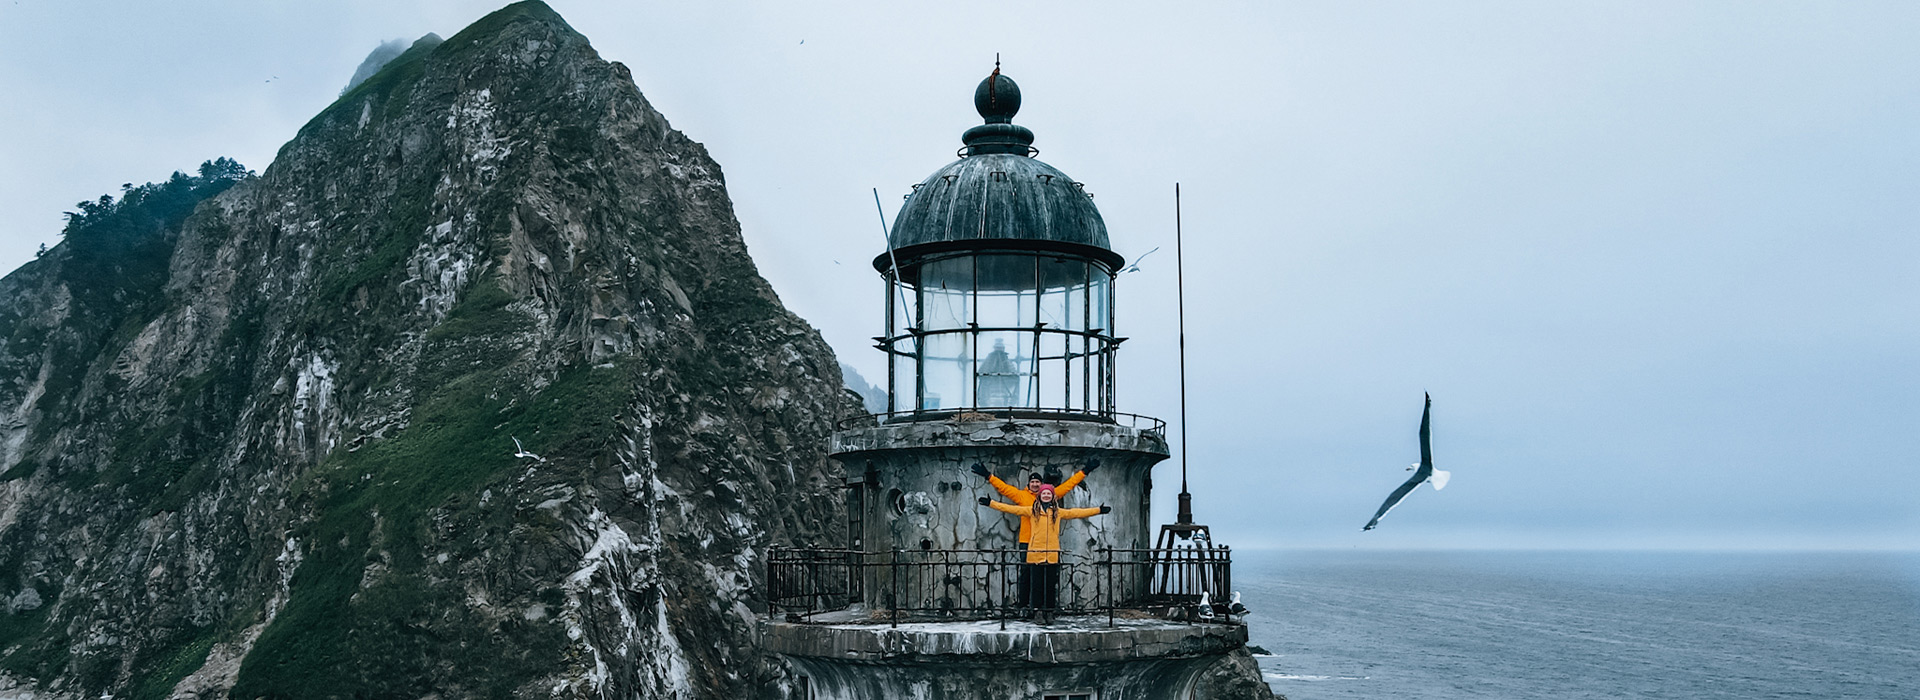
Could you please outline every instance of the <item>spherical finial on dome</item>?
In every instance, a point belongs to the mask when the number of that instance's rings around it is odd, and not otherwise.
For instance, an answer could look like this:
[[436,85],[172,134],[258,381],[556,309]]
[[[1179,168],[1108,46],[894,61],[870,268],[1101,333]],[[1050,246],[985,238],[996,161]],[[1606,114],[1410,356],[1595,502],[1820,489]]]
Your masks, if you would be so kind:
[[1002,75],[997,63],[993,73],[980,83],[976,90],[974,98],[976,109],[987,123],[1010,123],[1013,116],[1018,112],[1021,102],[1021,97],[1019,89],[1012,79]]

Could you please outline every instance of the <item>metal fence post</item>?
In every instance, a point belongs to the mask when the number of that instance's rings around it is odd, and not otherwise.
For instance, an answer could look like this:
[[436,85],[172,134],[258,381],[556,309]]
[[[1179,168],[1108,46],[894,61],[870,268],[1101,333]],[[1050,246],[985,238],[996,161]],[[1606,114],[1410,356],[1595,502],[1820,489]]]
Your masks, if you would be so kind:
[[1103,547],[1106,581],[1107,598],[1106,603],[1109,615],[1109,629],[1115,626],[1115,609],[1118,597],[1113,578],[1113,566],[1112,547]]
[[999,619],[999,626],[1002,631],[1006,630],[1007,621],[1010,616],[1010,606],[1007,605],[1009,592],[1007,584],[1008,576],[1008,567],[1006,563],[1007,557],[1004,550],[993,550],[994,570],[998,572],[1001,582],[999,587],[1000,599],[999,609],[996,614]]
[[900,551],[897,547],[891,550],[890,572],[892,597],[890,602],[891,614],[890,627],[897,627],[901,602],[900,597],[900,574],[899,559]]

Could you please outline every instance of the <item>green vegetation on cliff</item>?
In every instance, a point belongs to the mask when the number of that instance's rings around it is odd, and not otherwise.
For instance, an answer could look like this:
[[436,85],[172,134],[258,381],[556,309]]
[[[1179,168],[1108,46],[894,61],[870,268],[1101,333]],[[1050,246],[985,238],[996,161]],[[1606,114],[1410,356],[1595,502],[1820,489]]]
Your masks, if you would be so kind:
[[[506,308],[509,298],[491,280],[479,282],[432,333],[420,365],[420,392],[410,425],[396,435],[337,451],[296,487],[300,507],[312,509],[317,518],[295,535],[311,547],[292,580],[291,599],[248,656],[233,694],[240,697],[304,697],[320,686],[339,696],[431,695],[429,663],[451,663],[463,670],[465,688],[476,695],[499,696],[553,668],[566,641],[557,626],[530,623],[518,613],[494,620],[472,611],[458,582],[437,581],[431,565],[441,553],[456,561],[475,561],[516,527],[541,526],[542,512],[517,515],[484,502],[510,498],[518,475],[532,463],[512,456],[516,437],[527,450],[546,458],[545,471],[573,464],[582,480],[620,432],[614,420],[633,399],[632,359],[600,367],[567,368],[545,389],[512,394],[500,360],[485,353],[514,346],[511,337],[530,321]],[[458,626],[429,625],[435,617],[464,618]],[[559,590],[533,592],[558,606]],[[427,629],[455,629],[453,637]],[[435,541],[454,549],[431,551]]]
[[[80,358],[112,357],[165,309],[169,265],[182,227],[198,205],[252,175],[241,163],[224,157],[202,163],[196,176],[175,171],[166,181],[123,187],[119,199],[107,195],[77,204],[63,231],[64,242],[35,264],[49,264],[73,299],[72,320],[59,329],[40,328],[16,317],[0,316],[0,345],[13,357],[56,357],[44,389],[50,400],[44,409],[60,419],[45,424],[49,430],[81,418],[82,407],[67,402],[96,367]],[[174,418],[154,428],[130,427],[115,437],[107,464],[64,464],[57,474],[60,483],[78,491],[99,488],[145,513],[180,507],[187,494],[205,486],[213,466],[198,446],[218,444],[207,432],[229,424],[231,416],[213,414],[208,383],[201,377],[176,381]],[[71,661],[67,631],[45,627],[52,609],[49,605],[30,612],[0,616],[0,668],[35,678],[51,677]],[[153,631],[179,641],[160,644],[162,649],[197,645],[203,659],[215,627]],[[75,661],[82,675],[100,686],[114,679],[119,661],[104,658]],[[28,478],[58,454],[26,457],[0,477],[3,481]],[[16,571],[24,552],[0,550],[0,570]],[[40,591],[49,600],[58,597],[58,589]],[[86,409],[105,412],[115,407],[99,406]]]

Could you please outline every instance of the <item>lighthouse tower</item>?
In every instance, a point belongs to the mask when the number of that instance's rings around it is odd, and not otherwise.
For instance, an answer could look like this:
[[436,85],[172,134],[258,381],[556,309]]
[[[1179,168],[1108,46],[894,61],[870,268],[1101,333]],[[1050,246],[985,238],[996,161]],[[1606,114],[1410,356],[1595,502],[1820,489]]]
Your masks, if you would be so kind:
[[[997,69],[976,88],[973,103],[985,122],[964,132],[959,157],[912,188],[874,265],[886,284],[884,334],[874,340],[887,359],[888,411],[844,426],[832,437],[831,454],[847,468],[848,540],[842,546],[773,550],[768,556],[768,614],[762,638],[794,671],[790,697],[839,700],[895,698],[1077,700],[1191,698],[1203,671],[1244,646],[1247,631],[1222,606],[1231,590],[1226,549],[1203,539],[1156,547],[1150,532],[1151,468],[1169,456],[1164,422],[1118,411],[1115,277],[1124,260],[1111,249],[1106,226],[1084,184],[1036,158],[1033,132],[1012,122],[1022,103],[1019,87]],[[1008,497],[973,469],[976,464],[1016,490],[1035,476],[1054,484],[1084,474],[1059,500],[1064,508],[1108,507],[1107,514],[1062,523],[1055,610],[1042,609],[1022,591],[1028,551],[1016,541],[1020,519],[979,503]]]

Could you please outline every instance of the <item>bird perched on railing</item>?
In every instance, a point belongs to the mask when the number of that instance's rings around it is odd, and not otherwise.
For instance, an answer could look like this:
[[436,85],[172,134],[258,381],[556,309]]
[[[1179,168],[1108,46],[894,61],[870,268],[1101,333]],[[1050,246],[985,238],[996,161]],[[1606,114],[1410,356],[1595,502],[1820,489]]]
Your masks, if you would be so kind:
[[1197,614],[1202,619],[1209,620],[1213,619],[1215,615],[1210,598],[1210,591],[1203,590],[1200,600],[1197,607]]
[[1228,610],[1231,615],[1245,615],[1250,611],[1242,602],[1240,592],[1234,591],[1231,595],[1231,601]]

